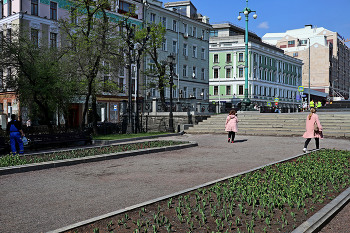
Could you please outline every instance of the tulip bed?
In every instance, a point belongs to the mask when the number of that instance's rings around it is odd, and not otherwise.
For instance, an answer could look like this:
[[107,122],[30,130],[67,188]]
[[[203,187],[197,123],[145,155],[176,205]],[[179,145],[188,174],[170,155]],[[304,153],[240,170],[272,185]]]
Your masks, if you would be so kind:
[[290,232],[310,217],[346,189],[350,184],[350,152],[327,149],[310,153],[289,161],[265,167],[255,171],[226,180],[207,187],[198,189],[191,192],[139,208],[74,229],[67,232],[136,232],[140,233],[171,232],[247,232]]
[[85,148],[66,151],[58,151],[53,153],[30,155],[23,156],[15,155],[7,155],[0,157],[0,167],[4,167],[43,162],[67,159],[77,158],[90,156],[97,155],[115,153],[143,149],[159,147],[176,145],[183,144],[189,142],[177,141],[173,141],[157,140],[155,141],[141,142],[137,143],[118,145],[106,146],[97,148],[83,149]]

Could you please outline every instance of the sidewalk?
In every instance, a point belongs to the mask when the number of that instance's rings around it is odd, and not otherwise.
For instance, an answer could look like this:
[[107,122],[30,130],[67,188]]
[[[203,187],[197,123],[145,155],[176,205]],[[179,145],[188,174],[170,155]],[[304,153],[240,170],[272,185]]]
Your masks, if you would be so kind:
[[[300,137],[239,136],[239,132],[234,144],[227,143],[227,134],[217,134],[187,135],[171,137],[161,139],[192,141],[198,142],[199,146],[183,150],[157,153],[84,164],[10,175],[0,176],[0,232],[45,232],[117,210],[152,199],[169,194],[207,182],[293,156],[301,154],[304,140]],[[326,148],[346,149],[350,150],[349,140],[335,139],[325,139],[320,141],[320,146]],[[309,149],[315,149],[314,141],[310,141]]]

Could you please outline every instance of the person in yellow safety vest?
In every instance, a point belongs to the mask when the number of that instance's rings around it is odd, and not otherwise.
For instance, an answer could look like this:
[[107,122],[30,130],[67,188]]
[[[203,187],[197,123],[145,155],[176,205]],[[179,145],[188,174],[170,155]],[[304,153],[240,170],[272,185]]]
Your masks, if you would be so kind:
[[322,105],[321,101],[318,101],[317,104],[317,108],[323,107],[322,106]]
[[312,99],[310,102],[310,108],[313,108],[314,106],[314,101]]

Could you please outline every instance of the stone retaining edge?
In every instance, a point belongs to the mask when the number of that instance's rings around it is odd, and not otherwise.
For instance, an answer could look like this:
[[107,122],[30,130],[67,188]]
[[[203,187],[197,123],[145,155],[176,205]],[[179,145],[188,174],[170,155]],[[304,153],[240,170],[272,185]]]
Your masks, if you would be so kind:
[[244,174],[258,170],[264,167],[287,161],[304,155],[315,151],[322,150],[325,148],[321,148],[323,149],[314,150],[307,153],[300,154],[286,159],[275,162],[274,162],[245,171],[209,182],[183,190],[167,195],[154,199],[141,203],[137,204],[112,212],[102,215],[83,221],[73,224],[52,231],[46,232],[49,233],[61,233],[82,226],[107,218],[138,208],[152,204],[161,201],[192,191],[211,185],[215,184],[215,183],[219,182]]
[[96,145],[109,145],[111,144],[124,142],[135,141],[147,139],[151,139],[161,137],[178,136],[180,136],[184,134],[183,130],[182,132],[178,133],[165,134],[149,136],[140,137],[130,138],[114,140],[93,140],[93,144]]
[[0,176],[5,175],[24,172],[41,170],[44,169],[54,168],[79,164],[89,162],[94,162],[106,160],[111,159],[120,158],[139,155],[153,153],[169,151],[183,149],[198,146],[198,142],[190,141],[191,142],[179,145],[150,148],[123,152],[107,154],[97,155],[85,157],[53,161],[38,163],[27,164],[0,168]]
[[344,191],[328,204],[325,206],[306,221],[296,228],[292,233],[310,233],[317,232],[321,229],[318,228],[321,227],[323,223],[335,215],[337,211],[341,209],[350,199],[350,187]]

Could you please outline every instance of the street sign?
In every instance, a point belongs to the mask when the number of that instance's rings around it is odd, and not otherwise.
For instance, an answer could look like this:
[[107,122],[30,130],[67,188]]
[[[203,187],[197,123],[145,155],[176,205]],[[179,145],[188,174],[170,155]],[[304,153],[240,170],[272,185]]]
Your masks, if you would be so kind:
[[117,105],[114,105],[114,111],[117,111]]
[[304,87],[302,86],[298,86],[298,90],[299,92],[303,92],[304,91]]
[[274,98],[274,102],[279,102],[279,98]]
[[267,106],[271,106],[271,102],[267,102]]
[[276,107],[278,104],[278,102],[275,102]]

